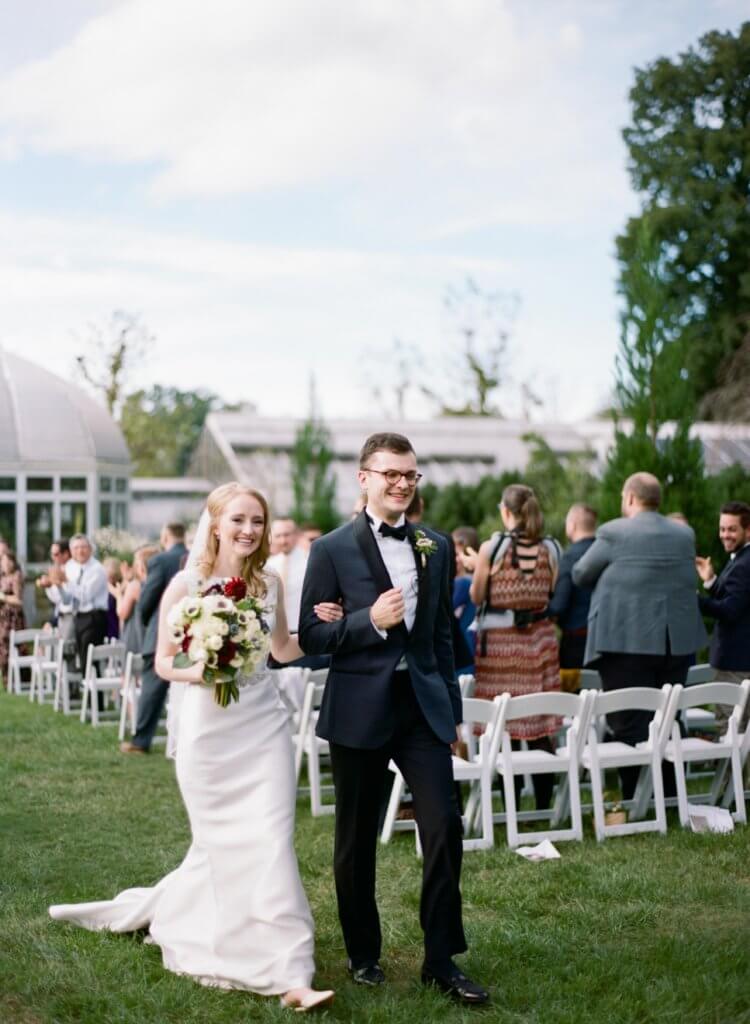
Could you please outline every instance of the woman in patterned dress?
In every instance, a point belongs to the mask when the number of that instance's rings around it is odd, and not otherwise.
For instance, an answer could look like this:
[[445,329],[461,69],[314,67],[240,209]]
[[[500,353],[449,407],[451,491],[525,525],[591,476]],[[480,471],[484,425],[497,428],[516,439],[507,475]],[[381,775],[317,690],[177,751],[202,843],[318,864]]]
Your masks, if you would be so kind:
[[0,556],[0,673],[7,682],[8,662],[11,630],[20,630],[26,628],[23,609],[23,575],[15,555],[8,550]]
[[[512,484],[504,490],[499,508],[507,534],[495,535],[481,546],[477,555],[470,597],[478,607],[487,602],[477,641],[475,661],[476,697],[490,700],[505,692],[515,696],[560,689],[558,645],[554,626],[544,615],[556,582],[557,570],[557,551],[555,542],[543,537],[543,516],[533,489],[521,484]],[[524,739],[530,748],[553,751],[552,739],[560,727],[560,718],[549,715],[523,718],[510,723],[510,734],[516,749]],[[544,809],[550,806],[554,775],[545,774],[532,776],[537,808]],[[516,786],[520,791],[521,778],[516,777]]]

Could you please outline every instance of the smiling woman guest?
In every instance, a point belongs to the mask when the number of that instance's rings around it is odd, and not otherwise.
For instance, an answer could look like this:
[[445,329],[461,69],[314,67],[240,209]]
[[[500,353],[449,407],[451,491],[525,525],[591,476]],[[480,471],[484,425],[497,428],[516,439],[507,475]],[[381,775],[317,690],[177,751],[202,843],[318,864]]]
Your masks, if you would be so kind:
[[25,625],[23,606],[23,574],[14,553],[7,548],[0,556],[0,673],[5,680],[7,674],[10,634],[11,630],[22,630]]

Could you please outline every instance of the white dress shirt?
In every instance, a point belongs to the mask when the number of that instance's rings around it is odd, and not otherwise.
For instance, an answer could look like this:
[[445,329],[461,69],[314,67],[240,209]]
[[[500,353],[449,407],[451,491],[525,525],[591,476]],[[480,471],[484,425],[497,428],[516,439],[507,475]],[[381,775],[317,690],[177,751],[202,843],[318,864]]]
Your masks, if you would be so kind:
[[[383,520],[377,517],[368,506],[365,511],[389,576],[394,588],[402,588],[405,605],[404,622],[408,631],[412,630],[416,617],[418,598],[418,577],[413,548],[408,538],[403,541],[390,537],[385,537],[378,531]],[[403,514],[394,526],[400,526],[406,521]],[[387,632],[379,629],[373,624],[382,637],[387,636]]]
[[297,632],[298,628],[303,584],[309,552],[296,545],[289,554],[279,553],[268,558],[266,565],[277,572],[282,580],[284,591],[284,601],[288,627],[290,632]]
[[59,588],[60,596],[65,604],[71,604],[77,613],[85,613],[95,610],[107,611],[109,594],[107,577],[103,565],[93,556],[85,563],[81,564],[71,558],[65,565],[66,585]]

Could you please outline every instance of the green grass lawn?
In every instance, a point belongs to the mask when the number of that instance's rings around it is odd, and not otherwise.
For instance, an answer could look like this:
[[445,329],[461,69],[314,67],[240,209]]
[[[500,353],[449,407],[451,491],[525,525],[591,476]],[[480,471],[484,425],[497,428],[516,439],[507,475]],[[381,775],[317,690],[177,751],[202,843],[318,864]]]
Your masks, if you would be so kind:
[[[347,980],[331,875],[332,818],[313,819],[299,803],[297,850],[316,924],[318,984],[337,988],[336,1003],[319,1019],[404,1024],[469,1020],[563,1024],[660,1021],[688,1024],[750,1021],[750,829],[741,829],[729,837],[682,833],[671,816],[669,836],[648,835],[608,841],[560,844],[561,861],[532,864],[509,852],[499,827],[497,849],[465,856],[463,885],[466,924],[471,950],[461,961],[467,971],[489,986],[494,1002],[485,1010],[462,1010],[417,982],[422,939],[417,920],[420,874],[412,834],[398,834],[379,856],[379,896],[385,939],[383,962],[389,981],[382,991],[362,990]],[[2,692],[0,708],[0,1022],[104,1024],[277,1021],[291,1018],[274,1000],[208,989],[162,970],[159,948],[143,944],[142,937],[92,933],[48,919],[47,904],[109,898],[126,886],[150,884],[178,864],[188,845],[189,830],[171,765],[159,752],[145,759],[119,755],[112,728],[93,729]]]

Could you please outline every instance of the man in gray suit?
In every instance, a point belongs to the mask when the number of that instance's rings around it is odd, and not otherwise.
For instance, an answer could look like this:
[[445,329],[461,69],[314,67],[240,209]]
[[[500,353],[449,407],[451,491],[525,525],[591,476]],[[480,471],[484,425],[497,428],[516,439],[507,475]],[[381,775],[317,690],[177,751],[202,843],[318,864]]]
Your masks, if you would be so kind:
[[164,550],[150,559],[147,566],[147,576],[134,614],[140,614],[144,628],[142,689],[138,704],[138,714],[135,732],[130,742],[120,744],[120,752],[132,754],[149,752],[169,688],[169,683],[161,679],[155,672],[154,663],[158,632],[159,608],[161,598],[168,584],[185,563],[188,552],[184,543],[185,531],[183,524],[171,523],[162,528],[160,540]]
[[[695,538],[691,528],[658,514],[662,491],[656,476],[642,472],[627,478],[622,491],[622,517],[601,526],[591,547],[571,571],[575,585],[594,587],[588,621],[588,633],[584,663],[599,670],[605,692],[629,686],[661,687],[665,684],[684,684],[693,654],[708,641],[699,610],[695,584]],[[610,714],[607,721],[617,740],[631,744],[647,739],[651,713],[633,710]],[[637,782],[639,768],[620,770],[624,799],[631,799]],[[673,793],[673,778],[666,777],[664,786]]]

